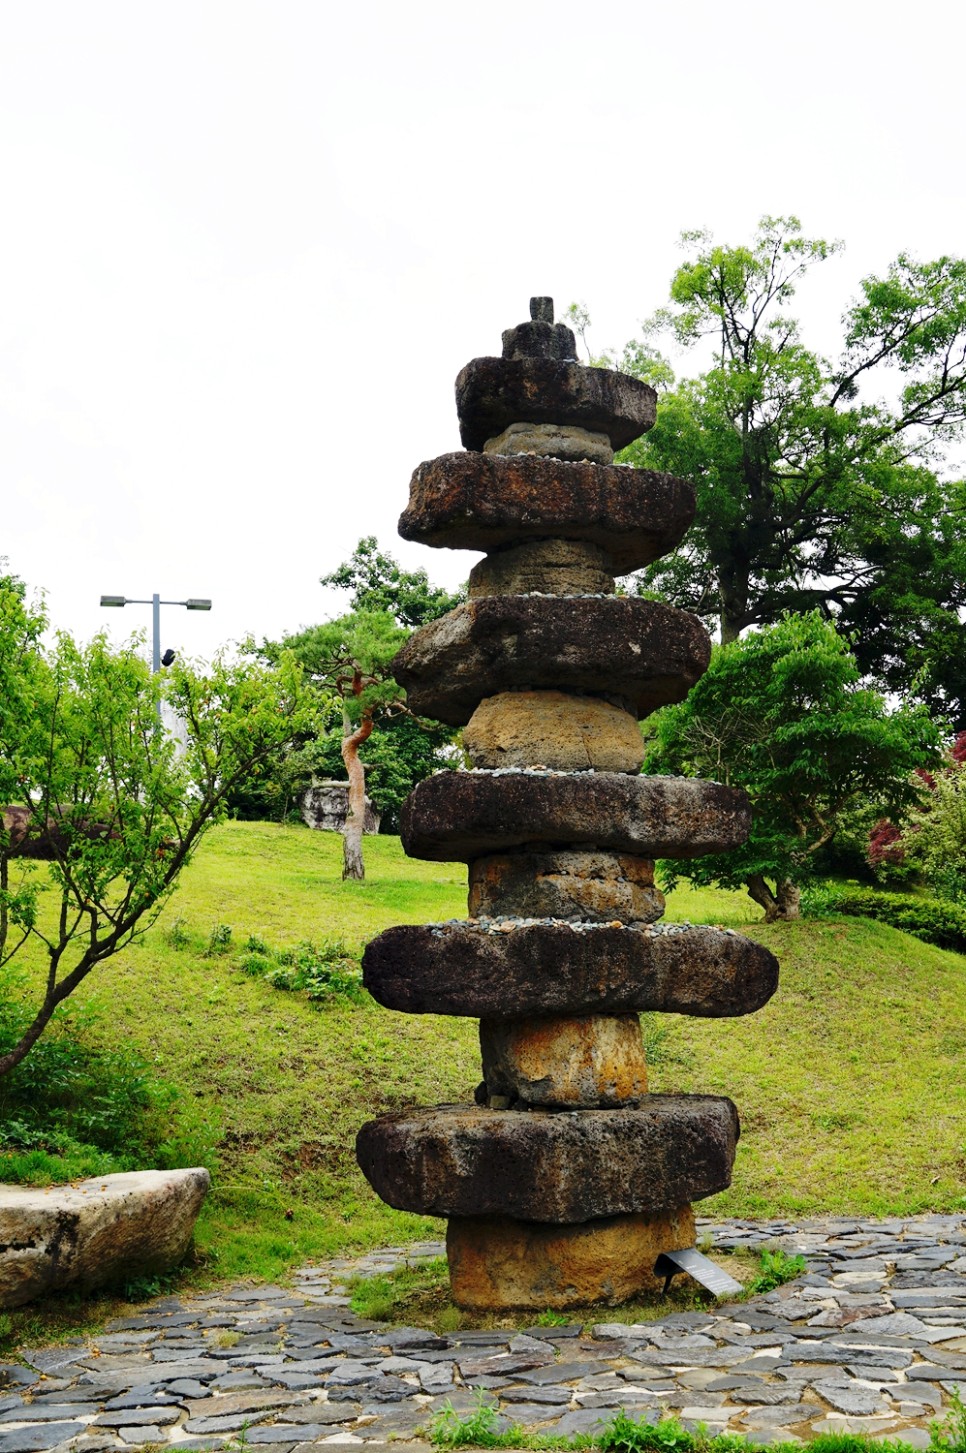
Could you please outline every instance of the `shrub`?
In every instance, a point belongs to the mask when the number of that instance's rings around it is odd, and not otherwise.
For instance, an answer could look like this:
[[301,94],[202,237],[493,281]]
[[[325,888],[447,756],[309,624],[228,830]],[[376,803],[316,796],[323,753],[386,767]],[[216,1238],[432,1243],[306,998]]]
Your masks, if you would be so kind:
[[[212,1146],[193,1106],[180,1102],[178,1089],[155,1076],[147,1060],[126,1045],[106,1050],[89,1041],[84,1031],[95,1017],[89,1007],[82,1015],[57,1015],[52,1029],[25,1059],[0,1081],[0,1134],[2,1179],[40,1184],[148,1167],[212,1163]],[[29,1016],[28,1008],[9,1000],[0,1001],[0,1055],[19,1040]]]

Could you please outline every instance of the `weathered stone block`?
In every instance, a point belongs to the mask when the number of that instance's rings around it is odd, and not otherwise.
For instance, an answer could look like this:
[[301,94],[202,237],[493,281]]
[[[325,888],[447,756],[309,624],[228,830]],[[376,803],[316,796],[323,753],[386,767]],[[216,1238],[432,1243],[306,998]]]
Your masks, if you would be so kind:
[[541,765],[555,770],[637,772],[643,760],[643,741],[635,716],[598,697],[574,695],[557,691],[504,692],[481,701],[463,732],[463,744],[475,767],[494,768]]
[[187,1251],[200,1207],[211,1181],[207,1169],[138,1172],[113,1174],[69,1185],[40,1188],[12,1185],[0,1185],[0,1308],[17,1306],[49,1292],[69,1287],[85,1291],[127,1277],[152,1274],[175,1266]]
[[524,455],[450,453],[421,464],[412,475],[409,505],[398,521],[401,536],[429,546],[492,551],[538,539],[563,538],[594,543],[606,553],[609,569],[618,574],[636,570],[676,548],[692,522],[696,503],[693,485],[667,474],[619,466],[605,466]]
[[370,942],[363,957],[364,983],[384,1007],[410,1013],[436,1013],[493,1019],[589,1013],[669,1012],[702,1017],[736,1017],[756,1011],[769,1001],[778,984],[778,963],[764,946],[738,934],[710,927],[631,929],[605,926],[580,929],[564,923],[524,925],[494,932],[474,923],[434,926],[408,925],[389,928]]
[[505,854],[476,859],[469,865],[469,915],[474,918],[505,916],[613,923],[652,923],[664,913],[664,895],[654,884],[654,860],[608,853],[572,852],[551,854]]
[[633,1109],[513,1112],[461,1106],[398,1112],[364,1124],[357,1137],[357,1161],[376,1193],[393,1207],[422,1214],[449,1216],[506,1215],[518,1220],[569,1223],[633,1213],[660,1214],[725,1189],[729,1185],[738,1133],[738,1115],[732,1102],[724,1097],[651,1095]]
[[652,427],[656,417],[656,390],[641,380],[609,370],[589,368],[574,361],[527,357],[506,358],[480,357],[467,364],[456,378],[456,395],[461,441],[467,450],[481,450],[485,442],[516,421],[574,425],[607,435],[615,451],[624,447]]
[[439,773],[418,784],[401,810],[401,838],[407,855],[438,861],[465,861],[529,844],[546,844],[566,849],[592,845],[598,849],[647,857],[690,858],[739,846],[747,838],[751,821],[750,805],[743,791],[698,779],[632,776],[621,773],[561,773],[472,771]]
[[553,539],[529,541],[488,555],[471,570],[469,580],[469,599],[475,599],[482,596],[538,593],[564,596],[614,594],[615,583],[602,550],[599,546],[579,540]]
[[499,1217],[451,1218],[447,1228],[447,1250],[453,1299],[464,1308],[474,1310],[550,1309],[562,1310],[598,1304],[616,1305],[640,1293],[659,1290],[664,1277],[655,1277],[653,1267],[661,1252],[690,1248],[695,1242],[695,1223],[690,1205],[657,1216],[629,1215],[560,1227]]
[[[349,785],[347,781],[314,780],[302,795],[300,806],[302,819],[308,827],[317,830],[342,832],[349,810]],[[375,834],[379,832],[381,815],[367,795],[364,800],[364,834]]]
[[413,712],[455,725],[465,725],[482,699],[514,688],[571,690],[604,694],[625,701],[640,719],[664,704],[681,701],[708,666],[711,642],[701,622],[689,613],[651,601],[628,597],[592,598],[553,598],[534,596],[499,596],[474,599],[416,631],[393,660],[393,676],[406,689],[408,703]]
[[483,1075],[488,1094],[504,1096],[533,1105],[560,1108],[608,1108],[638,1102],[647,1092],[647,1069],[639,1020],[635,1014],[616,1015],[586,1015],[546,1019],[482,1020],[480,1029]]

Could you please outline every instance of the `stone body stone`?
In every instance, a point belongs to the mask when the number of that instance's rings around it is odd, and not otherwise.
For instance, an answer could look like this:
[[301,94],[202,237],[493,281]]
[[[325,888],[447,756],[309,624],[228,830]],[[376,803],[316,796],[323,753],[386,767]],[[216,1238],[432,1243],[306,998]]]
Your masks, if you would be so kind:
[[480,1029],[483,1075],[488,1093],[534,1105],[561,1108],[605,1108],[637,1103],[647,1092],[647,1069],[639,1020],[635,1014],[616,1015],[586,1015],[545,1019],[481,1020]]
[[606,434],[591,432],[585,429],[552,424],[536,424],[521,422],[510,425],[500,434],[486,441],[481,452],[507,455],[528,454],[576,462],[588,462],[607,466],[613,463],[614,451]]
[[463,745],[475,767],[494,769],[540,765],[557,770],[637,773],[645,754],[640,730],[634,715],[600,698],[547,690],[502,693],[484,699],[475,710],[463,732]]
[[633,776],[620,773],[584,773],[495,772],[477,771],[439,773],[419,783],[406,800],[401,811],[401,838],[407,855],[437,861],[465,861],[529,844],[545,844],[567,849],[592,845],[598,849],[647,857],[689,858],[737,847],[746,840],[752,818],[747,797],[741,790],[695,779]]
[[416,631],[392,661],[392,673],[405,690],[412,712],[458,726],[465,725],[483,699],[510,689],[558,689],[605,694],[625,701],[640,719],[661,706],[682,700],[708,667],[711,640],[697,617],[675,608],[633,597],[561,598],[519,595],[484,597],[470,601]]
[[601,547],[588,542],[562,539],[529,541],[488,555],[470,571],[468,594],[471,600],[481,596],[538,593],[564,596],[614,594],[615,583]]
[[527,357],[502,358],[480,357],[467,364],[456,378],[456,399],[462,445],[468,450],[481,450],[486,440],[499,434],[509,425],[518,421],[573,425],[607,435],[614,450],[623,448],[653,426],[656,416],[656,391],[643,381],[615,371],[587,367],[570,360]]
[[633,1109],[513,1112],[463,1106],[397,1112],[362,1125],[356,1144],[357,1161],[376,1193],[391,1206],[420,1214],[448,1216],[507,1215],[514,1219],[567,1224],[632,1213],[661,1214],[728,1187],[738,1135],[738,1114],[729,1098],[707,1096],[651,1095]]
[[408,925],[389,928],[367,944],[363,960],[364,983],[373,997],[387,1008],[409,1013],[435,1013],[492,1019],[591,1013],[668,1012],[703,1017],[736,1017],[759,1010],[772,996],[778,984],[778,960],[761,945],[738,934],[711,927],[632,929],[605,926],[581,930],[564,923],[524,925],[496,933],[472,922],[437,926]]
[[607,555],[610,569],[617,574],[636,570],[670,552],[678,545],[694,519],[695,493],[693,486],[668,474],[619,466],[606,467],[525,455],[450,453],[420,464],[411,478],[409,504],[399,520],[400,536],[429,546],[491,551],[538,539],[573,539],[598,545]]
[[210,1182],[208,1170],[198,1169],[120,1173],[68,1185],[40,1188],[12,1185],[0,1185],[0,1307],[15,1307],[47,1293],[67,1288],[86,1291],[125,1277],[147,1275],[170,1269],[182,1259],[191,1241],[194,1224]]
[[653,1267],[661,1252],[689,1248],[695,1244],[695,1224],[690,1206],[684,1206],[659,1216],[627,1215],[575,1225],[553,1226],[498,1217],[450,1218],[447,1230],[447,1249],[453,1298],[462,1307],[473,1310],[530,1309],[565,1309],[598,1304],[616,1305],[640,1293],[661,1289],[664,1277],[655,1277]]
[[478,858],[470,864],[468,912],[472,918],[505,916],[613,923],[652,923],[664,915],[665,897],[654,884],[654,860],[634,856],[594,852],[569,852],[552,854],[506,854]]

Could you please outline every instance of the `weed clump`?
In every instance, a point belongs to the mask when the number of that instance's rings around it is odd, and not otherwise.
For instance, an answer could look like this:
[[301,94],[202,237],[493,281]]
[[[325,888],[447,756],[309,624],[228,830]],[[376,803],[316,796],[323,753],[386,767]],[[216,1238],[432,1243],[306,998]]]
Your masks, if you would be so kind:
[[[700,1422],[690,1431],[678,1418],[667,1414],[653,1421],[629,1416],[623,1408],[600,1422],[599,1431],[568,1436],[526,1432],[520,1425],[507,1425],[482,1389],[477,1390],[477,1406],[467,1414],[460,1415],[447,1404],[433,1418],[429,1431],[432,1442],[439,1448],[469,1447],[503,1449],[549,1450],[564,1453],[568,1450],[600,1449],[600,1453],[751,1453],[760,1445],[742,1433],[713,1434]],[[912,1445],[900,1439],[873,1439],[865,1434],[824,1434],[809,1442],[809,1453],[895,1453],[913,1453]],[[954,1411],[944,1422],[931,1424],[930,1453],[965,1453],[966,1416],[959,1395],[953,1395]],[[802,1447],[798,1440],[772,1443],[772,1453],[795,1453]]]
[[311,1003],[318,1005],[337,999],[359,1002],[363,998],[362,976],[358,955],[340,938],[319,942],[303,941],[293,947],[273,950],[260,939],[253,935],[248,938],[244,952],[236,961],[236,967],[250,976],[263,978],[274,987],[286,991],[303,991]]
[[768,1292],[803,1274],[807,1270],[805,1258],[801,1255],[791,1256],[780,1248],[762,1248],[760,1255],[760,1269],[758,1275],[745,1285],[745,1295],[752,1295]]
[[966,1453],[966,1406],[959,1391],[954,1389],[951,1395],[951,1407],[943,1418],[934,1420],[929,1424],[930,1438],[930,1448],[939,1453]]

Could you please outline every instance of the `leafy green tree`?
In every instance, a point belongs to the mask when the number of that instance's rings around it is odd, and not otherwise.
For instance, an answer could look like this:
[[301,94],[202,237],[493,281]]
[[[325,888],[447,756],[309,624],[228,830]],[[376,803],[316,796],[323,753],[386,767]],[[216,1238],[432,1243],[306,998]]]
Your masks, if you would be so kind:
[[[45,615],[41,607],[28,601],[20,583],[0,576],[0,916],[0,969],[11,973],[15,956],[30,943],[41,947],[47,966],[38,1007],[16,1044],[0,1056],[0,1076],[18,1064],[37,1041],[56,1010],[94,968],[148,930],[207,829],[225,813],[228,796],[261,763],[284,751],[296,733],[311,730],[314,704],[306,695],[295,659],[285,654],[275,667],[222,658],[201,672],[181,663],[153,677],[133,645],[115,650],[102,635],[81,646],[61,632],[51,647],[44,646]],[[176,743],[160,726],[155,705],[163,695],[184,723],[185,741]]]
[[[946,256],[924,264],[903,253],[881,276],[868,277],[844,318],[840,355],[830,362],[805,346],[790,308],[799,283],[838,246],[802,236],[797,218],[764,218],[750,246],[719,246],[704,231],[683,234],[690,256],[672,278],[670,307],[656,314],[615,365],[653,383],[661,393],[656,427],[621,456],[625,461],[691,478],[698,489],[697,521],[678,552],[643,572],[639,588],[701,614],[730,643],[746,628],[775,622],[783,612],[819,609],[850,635],[861,670],[895,692],[916,687],[922,697],[961,718],[966,710],[966,658],[960,614],[966,603],[966,484],[940,477],[944,449],[963,437],[966,420],[966,260]],[[653,343],[661,333],[710,357],[710,366],[696,377],[679,380]]]
[[369,740],[377,720],[401,714],[406,710],[401,689],[391,675],[391,662],[409,634],[387,610],[356,610],[335,620],[321,624],[286,638],[283,644],[296,657],[312,680],[334,693],[340,703],[342,718],[340,753],[349,781],[349,810],[343,832],[344,840],[343,878],[364,879],[362,844],[365,807],[365,776],[358,750]]
[[[337,773],[340,758],[350,778],[350,814],[346,824],[344,876],[363,877],[362,826],[366,786],[391,827],[397,825],[400,805],[415,784],[441,765],[440,750],[453,741],[453,731],[441,724],[419,720],[406,710],[404,693],[390,675],[391,660],[414,629],[449,612],[464,596],[430,584],[425,570],[406,571],[371,536],[361,539],[349,560],[321,579],[321,583],[351,592],[352,611],[331,622],[286,637],[284,644],[294,651],[314,682],[334,695],[331,725],[316,740],[303,742],[282,771],[264,789],[264,797],[286,798],[296,783],[303,791],[315,773]],[[366,785],[358,748],[363,746],[371,780]],[[270,659],[279,648],[267,642],[263,648]]]
[[430,583],[425,570],[405,571],[393,557],[380,549],[374,535],[361,539],[349,560],[321,579],[321,584],[351,591],[351,606],[355,611],[388,611],[399,625],[412,630],[444,615],[463,601],[466,592],[449,592]]
[[845,641],[817,610],[801,616],[786,615],[777,624],[715,649],[709,669],[684,702],[657,713],[644,770],[701,776],[745,789],[751,800],[754,818],[748,843],[732,852],[664,866],[669,882],[683,876],[698,884],[743,885],[769,921],[797,917],[800,886],[812,875],[817,856],[859,806],[874,816],[892,815],[916,799],[913,772],[936,758],[941,733],[922,704],[889,711],[880,695],[859,685],[860,671]]
[[[362,539],[350,558],[320,582],[351,592],[352,610],[334,621],[300,631],[280,643],[264,642],[261,650],[268,661],[276,658],[283,645],[293,651],[327,702],[322,732],[299,742],[283,762],[273,764],[247,792],[235,795],[232,808],[243,817],[286,816],[316,775],[337,776],[343,767],[350,777],[350,815],[346,825],[344,876],[363,877],[362,824],[366,791],[381,811],[385,829],[396,830],[401,803],[417,783],[442,765],[441,751],[453,741],[454,732],[443,724],[419,720],[406,709],[404,693],[391,677],[391,660],[413,629],[450,611],[464,597],[431,584],[424,570],[407,571],[370,536]],[[364,769],[358,752],[365,747]]]

